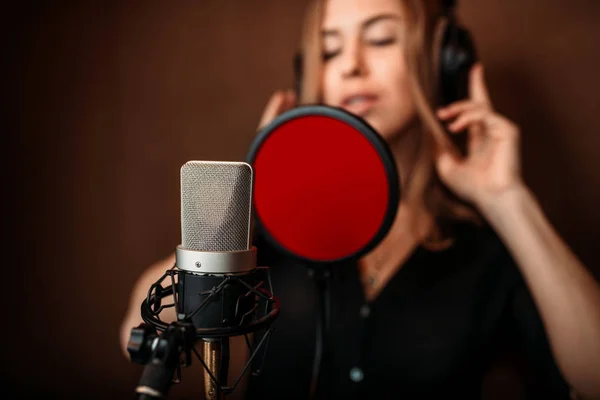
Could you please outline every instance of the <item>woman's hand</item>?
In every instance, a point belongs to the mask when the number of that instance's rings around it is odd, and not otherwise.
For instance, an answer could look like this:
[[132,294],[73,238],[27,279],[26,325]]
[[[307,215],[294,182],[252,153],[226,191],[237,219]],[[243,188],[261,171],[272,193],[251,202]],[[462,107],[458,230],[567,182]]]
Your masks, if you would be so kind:
[[295,93],[291,89],[286,91],[278,91],[274,93],[271,97],[264,110],[260,121],[258,126],[258,130],[261,130],[279,115],[288,110],[292,108],[296,105],[296,97]]
[[438,150],[437,168],[442,181],[458,195],[473,203],[500,238],[519,268],[541,317],[554,360],[566,382],[585,399],[600,399],[600,293],[600,286],[589,270],[576,256],[547,219],[535,196],[522,182],[519,158],[519,130],[512,122],[494,112],[485,87],[481,66],[477,66],[471,71],[470,100],[454,103],[437,112],[443,122],[453,121],[448,124],[450,132],[458,132],[468,128],[468,150],[465,158],[459,158],[451,148]]
[[449,149],[439,149],[436,161],[436,166],[441,179],[455,194],[479,207],[483,207],[494,200],[499,198],[501,194],[511,189],[522,185],[519,149],[519,128],[505,117],[494,112],[483,77],[483,67],[477,63],[471,71],[469,84],[470,96],[468,100],[456,102],[438,110],[437,114],[441,121],[447,124],[448,129],[453,135],[468,129],[467,154],[462,158]]

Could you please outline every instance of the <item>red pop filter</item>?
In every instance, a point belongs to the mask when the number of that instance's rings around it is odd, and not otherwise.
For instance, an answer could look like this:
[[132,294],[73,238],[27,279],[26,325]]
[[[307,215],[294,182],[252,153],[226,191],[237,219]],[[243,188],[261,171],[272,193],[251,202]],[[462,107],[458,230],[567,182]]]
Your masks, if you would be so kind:
[[314,265],[324,265],[356,259],[373,249],[387,233],[395,217],[400,197],[399,177],[393,157],[387,145],[375,130],[362,119],[341,109],[327,106],[312,105],[297,107],[280,115],[262,130],[252,144],[246,161],[254,167],[254,208],[256,223],[265,238],[273,245],[291,256]]

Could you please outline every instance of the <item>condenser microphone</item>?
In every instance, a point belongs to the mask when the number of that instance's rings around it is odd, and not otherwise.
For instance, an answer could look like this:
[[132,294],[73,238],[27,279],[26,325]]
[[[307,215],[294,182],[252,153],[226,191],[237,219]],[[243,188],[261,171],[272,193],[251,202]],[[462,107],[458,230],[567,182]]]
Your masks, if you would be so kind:
[[[163,331],[163,335],[157,339],[152,336],[147,326],[138,328],[135,343],[139,343],[134,355],[139,363],[145,363],[146,367],[136,391],[140,397],[149,398],[166,397],[174,372],[179,367],[181,355],[185,355],[183,365],[190,365],[192,352],[196,353],[204,368],[204,386],[206,399],[220,399],[235,389],[242,376],[238,377],[233,386],[228,386],[229,337],[255,332],[272,323],[279,313],[278,300],[273,296],[267,267],[256,267],[256,249],[252,244],[253,168],[245,162],[189,161],[182,166],[180,175],[181,193],[181,243],[176,249],[175,266],[151,287],[146,301],[142,303],[142,316],[145,322]],[[167,325],[155,316],[167,306],[175,306],[178,322]],[[243,371],[243,376],[270,330],[251,352],[251,356]],[[150,358],[143,356],[143,342],[155,350]],[[173,304],[161,305],[161,298],[173,295]],[[160,284],[166,276],[171,276],[170,283],[166,288]],[[195,348],[200,343],[200,352]]]

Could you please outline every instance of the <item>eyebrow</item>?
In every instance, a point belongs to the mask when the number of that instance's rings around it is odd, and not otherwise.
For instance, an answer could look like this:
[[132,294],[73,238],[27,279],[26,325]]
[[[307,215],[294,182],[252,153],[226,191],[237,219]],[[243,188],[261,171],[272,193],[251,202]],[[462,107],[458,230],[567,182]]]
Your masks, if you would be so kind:
[[[373,24],[382,20],[391,19],[398,20],[402,18],[397,14],[387,13],[379,14],[371,17],[367,19],[361,23],[361,29],[365,29]],[[337,35],[339,32],[335,29],[326,29],[322,31],[322,36],[328,36]]]

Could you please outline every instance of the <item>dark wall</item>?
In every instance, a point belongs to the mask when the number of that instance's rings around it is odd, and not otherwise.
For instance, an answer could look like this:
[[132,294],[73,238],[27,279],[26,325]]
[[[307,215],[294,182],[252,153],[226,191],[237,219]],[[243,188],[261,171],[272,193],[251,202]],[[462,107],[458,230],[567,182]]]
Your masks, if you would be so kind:
[[[165,2],[99,1],[27,4],[2,15],[3,170],[6,260],[5,301],[6,317],[2,379],[22,397],[52,393],[67,396],[128,398],[142,369],[125,361],[118,348],[118,329],[134,281],[148,265],[172,252],[180,239],[179,206],[179,167],[189,159],[243,160],[263,108],[272,91],[292,86],[291,60],[296,46],[305,0],[217,1],[217,0]],[[600,197],[600,106],[596,98],[600,92],[600,3],[594,0],[464,0],[460,15],[476,36],[496,107],[522,126],[525,176],[554,225],[585,263],[600,276],[600,258],[596,250]],[[200,369],[185,373],[183,383],[173,395],[199,395]]]

